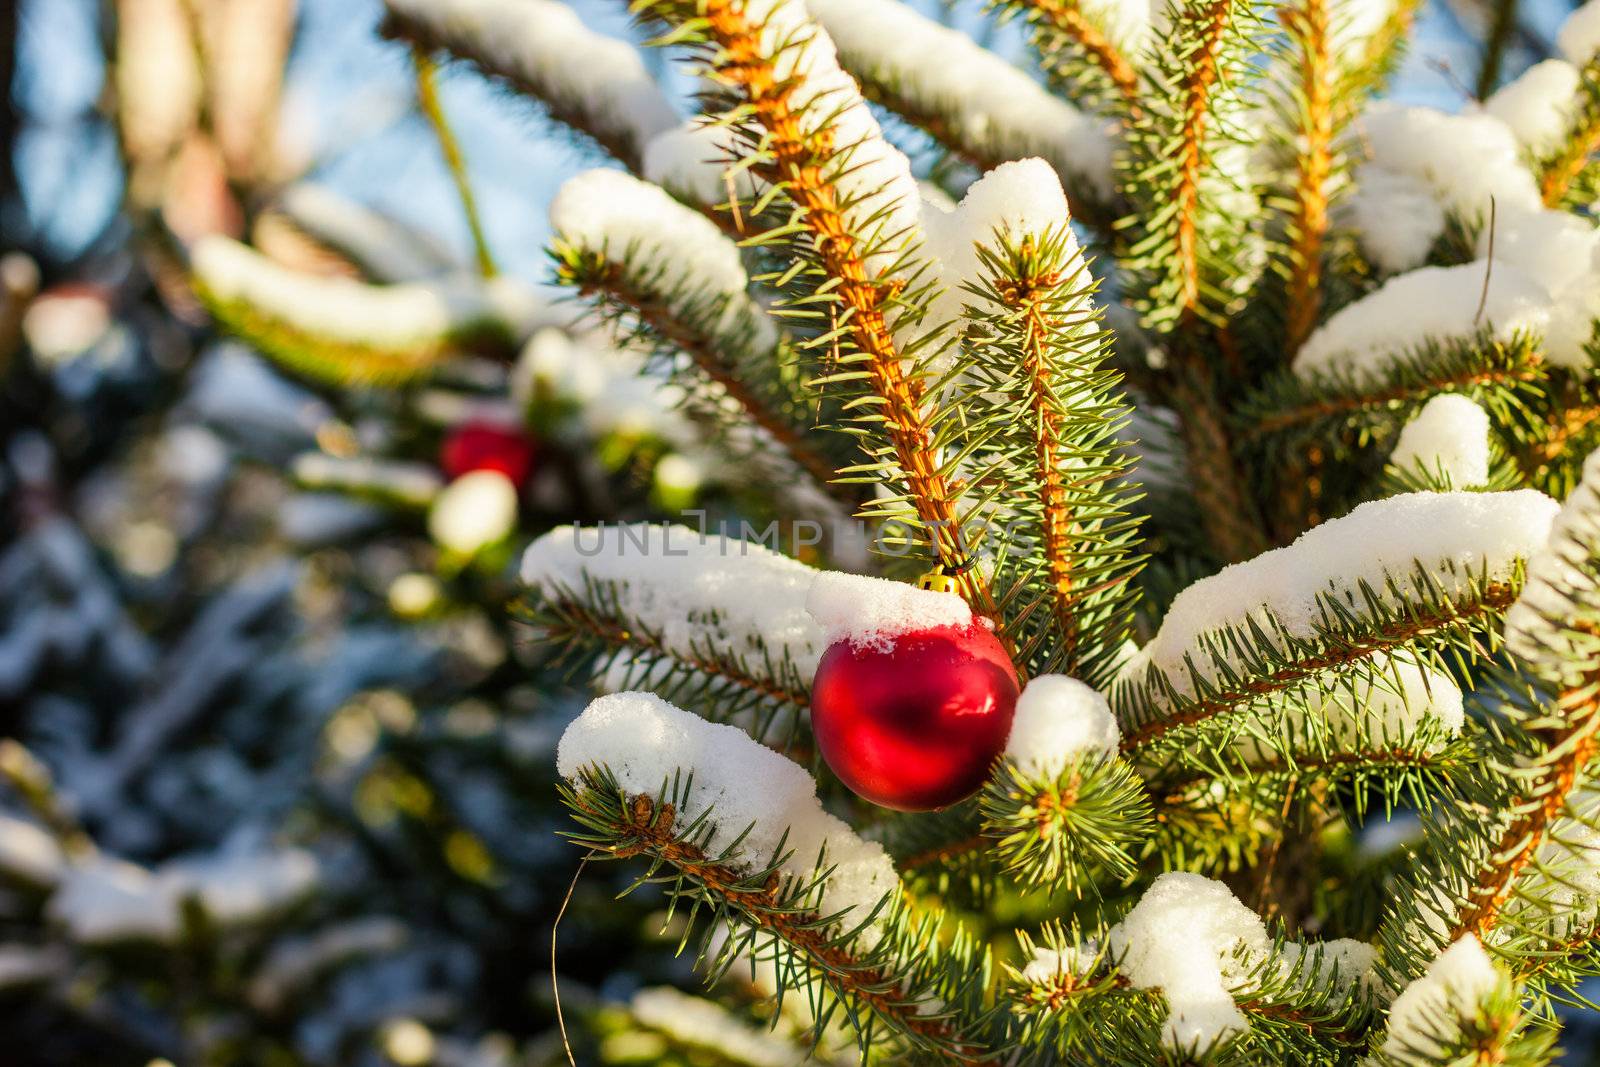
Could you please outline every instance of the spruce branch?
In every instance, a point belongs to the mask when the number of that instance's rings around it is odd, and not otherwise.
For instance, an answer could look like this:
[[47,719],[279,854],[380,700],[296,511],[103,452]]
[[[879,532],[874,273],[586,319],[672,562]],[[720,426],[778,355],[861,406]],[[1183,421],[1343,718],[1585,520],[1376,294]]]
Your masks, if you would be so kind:
[[1074,68],[1079,67],[1078,54],[1098,69],[1115,90],[1130,118],[1139,115],[1140,86],[1137,72],[1130,61],[1102,28],[1084,12],[1078,0],[996,0],[995,7],[1011,12],[1019,12],[1033,25],[1035,46],[1048,67],[1069,80],[1074,80]]
[[[927,382],[914,366],[915,352],[901,351],[891,322],[898,318],[917,319],[921,270],[911,250],[888,246],[913,240],[916,235],[895,231],[874,242],[861,231],[891,225],[892,204],[879,207],[865,222],[854,217],[862,204],[838,184],[850,172],[867,140],[839,145],[829,120],[817,121],[816,108],[849,109],[851,92],[825,82],[821,96],[800,96],[809,75],[801,71],[780,75],[776,58],[810,46],[810,28],[799,30],[800,38],[773,42],[768,25],[751,22],[744,5],[728,0],[686,5],[679,0],[655,0],[640,6],[640,11],[679,27],[683,37],[702,40],[709,72],[734,97],[734,106],[749,117],[746,138],[755,154],[751,169],[795,206],[794,222],[766,236],[787,243],[803,264],[811,262],[822,275],[809,301],[827,307],[835,326],[811,345],[838,345],[837,370],[820,376],[814,384],[823,389],[865,382],[871,393],[848,403],[862,437],[877,436],[903,478],[910,509],[926,534],[936,559],[959,573],[962,589],[978,614],[993,618],[997,610],[986,580],[966,568],[971,556],[950,464],[940,456]],[[876,448],[864,441],[875,462],[844,473],[864,476],[882,468]],[[888,257],[891,269],[885,270],[876,261]]]
[[[1310,637],[1296,637],[1274,620],[1222,627],[1205,635],[1194,653],[1185,655],[1185,675],[1176,681],[1151,665],[1132,677],[1120,680],[1110,695],[1120,718],[1131,729],[1124,735],[1123,750],[1131,753],[1164,742],[1176,731],[1248,709],[1266,697],[1294,690],[1323,672],[1355,666],[1373,656],[1429,641],[1436,653],[1448,649],[1468,663],[1483,658],[1498,644],[1492,628],[1515,599],[1521,572],[1506,582],[1448,568],[1439,576],[1418,565],[1406,578],[1388,577],[1378,586],[1362,579],[1350,597],[1318,596],[1318,620]],[[1199,669],[1200,661],[1214,665],[1216,674]]]
[[967,374],[977,388],[969,407],[975,419],[1001,418],[1001,430],[984,446],[997,457],[978,478],[997,489],[1009,517],[1025,521],[1026,529],[1013,527],[1014,545],[1003,547],[996,561],[996,582],[1005,619],[1024,655],[1035,649],[1036,672],[1060,671],[1095,682],[1107,674],[1110,658],[1128,634],[1132,584],[1139,563],[1131,551],[1137,523],[1130,513],[1137,496],[1126,487],[1127,464],[1116,439],[1125,423],[1116,374],[1105,368],[1109,338],[1091,301],[1093,286],[1073,235],[1065,228],[1015,241],[999,234],[993,247],[980,248],[981,281],[969,286]]
[[[976,1063],[989,1058],[979,1039],[986,1012],[969,1010],[971,997],[987,983],[983,953],[962,935],[941,944],[937,922],[916,917],[899,901],[884,900],[869,917],[849,916],[841,931],[837,917],[818,914],[813,903],[818,882],[827,878],[826,857],[813,881],[783,876],[776,856],[763,869],[747,870],[705,850],[709,810],[684,827],[675,815],[692,786],[692,777],[675,776],[656,796],[627,796],[604,768],[586,768],[575,785],[562,785],[561,797],[583,830],[568,835],[606,859],[645,858],[649,868],[634,884],[661,883],[673,901],[690,904],[690,926],[703,909],[711,915],[708,932],[721,926],[731,932],[709,968],[714,975],[724,972],[736,957],[764,939],[777,955],[779,977],[786,988],[813,989],[816,1038],[837,1014],[849,1019],[864,1051],[875,1043],[901,1046],[933,1062]],[[860,935],[870,923],[881,923],[885,931],[870,948]],[[939,994],[944,1006],[927,999]]]
[[[808,431],[812,401],[801,384],[790,344],[763,312],[741,294],[720,295],[693,289],[696,279],[682,279],[669,263],[653,262],[636,250],[591,250],[571,242],[557,241],[553,248],[557,281],[596,301],[618,342],[654,345],[660,357],[655,362],[663,373],[685,385],[690,396],[712,393],[701,406],[713,415],[724,407],[717,399],[731,400],[740,415],[765,433],[819,486],[853,510],[860,497],[835,479],[842,461],[822,452]],[[685,354],[698,374],[684,374],[671,353]]]
[[418,104],[434,133],[459,198],[472,240],[479,273],[484,278],[493,277],[497,272],[484,230],[460,145],[444,111],[438,88],[437,68],[431,56],[421,48],[413,48],[412,57],[417,89]]
[[1326,0],[1302,0],[1297,5],[1280,8],[1279,17],[1293,43],[1299,78],[1296,114],[1294,205],[1288,224],[1286,355],[1292,356],[1317,324],[1321,304],[1324,245],[1329,224],[1330,186],[1335,173],[1334,141],[1336,130],[1335,94],[1337,89],[1334,63],[1330,48],[1329,12]]
[[1565,204],[1589,166],[1591,158],[1600,146],[1600,57],[1593,57],[1583,66],[1574,115],[1560,144],[1538,163],[1538,174],[1541,197],[1546,207],[1556,208]]

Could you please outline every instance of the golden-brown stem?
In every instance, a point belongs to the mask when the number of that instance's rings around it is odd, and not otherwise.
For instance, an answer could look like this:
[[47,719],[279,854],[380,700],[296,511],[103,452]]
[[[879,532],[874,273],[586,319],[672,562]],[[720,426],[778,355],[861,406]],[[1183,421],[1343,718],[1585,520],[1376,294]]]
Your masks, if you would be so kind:
[[1039,14],[1044,23],[1080,46],[1091,60],[1104,72],[1120,93],[1133,116],[1138,114],[1138,78],[1133,66],[1106,34],[1087,18],[1076,0],[1030,0],[1031,5]]
[[1544,206],[1552,208],[1559,207],[1573,181],[1580,175],[1593,153],[1600,149],[1600,108],[1587,111],[1588,121],[1570,133],[1559,152],[1542,164],[1540,176],[1540,190]]
[[1190,68],[1182,83],[1183,111],[1177,162],[1178,176],[1174,194],[1177,210],[1176,253],[1179,268],[1181,309],[1186,318],[1199,310],[1200,288],[1198,218],[1201,180],[1205,163],[1204,138],[1211,114],[1211,93],[1220,77],[1219,54],[1235,0],[1210,0],[1205,9],[1203,31],[1189,60]]
[[1303,105],[1300,114],[1294,213],[1290,228],[1291,237],[1287,297],[1286,359],[1297,350],[1317,323],[1321,300],[1322,252],[1328,224],[1328,187],[1333,165],[1332,145],[1334,136],[1333,71],[1328,38],[1328,14],[1325,0],[1302,0],[1298,7],[1281,9],[1281,19],[1300,45],[1300,76]]
[[1513,897],[1518,879],[1537,860],[1540,847],[1550,838],[1551,828],[1566,808],[1568,798],[1583,778],[1583,773],[1600,748],[1600,697],[1596,691],[1600,678],[1591,677],[1563,694],[1557,706],[1563,725],[1538,734],[1555,757],[1539,767],[1510,808],[1514,818],[1500,836],[1468,894],[1468,902],[1451,933],[1451,941],[1469,932],[1482,939],[1499,924],[1505,906]]
[[[740,89],[754,116],[766,132],[769,160],[759,168],[767,182],[782,187],[799,210],[800,220],[810,234],[824,270],[837,284],[833,291],[847,312],[852,339],[865,358],[865,367],[880,404],[878,409],[919,519],[929,531],[939,560],[954,566],[967,563],[956,493],[940,469],[921,380],[908,373],[893,338],[885,309],[892,281],[875,279],[868,270],[863,244],[847,220],[842,198],[828,171],[852,146],[834,146],[829,129],[808,133],[791,101],[800,79],[779,79],[762,43],[762,27],[748,21],[743,5],[727,0],[708,0],[702,10],[711,36],[721,51],[718,61],[721,75]],[[977,613],[993,619],[997,612],[988,585],[970,569],[960,579],[967,598]]]

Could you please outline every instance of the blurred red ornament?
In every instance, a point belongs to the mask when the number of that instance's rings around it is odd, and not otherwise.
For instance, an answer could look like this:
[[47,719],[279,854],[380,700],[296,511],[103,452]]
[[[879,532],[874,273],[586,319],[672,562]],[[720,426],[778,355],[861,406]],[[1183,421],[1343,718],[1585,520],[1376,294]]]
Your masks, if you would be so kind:
[[536,455],[536,446],[532,439],[517,429],[498,424],[483,422],[468,422],[448,432],[441,449],[440,465],[448,479],[453,480],[473,471],[484,470],[498,471],[519,486],[525,482],[532,469]]
[[966,628],[940,627],[894,635],[883,647],[843,640],[832,643],[822,657],[811,688],[812,727],[823,758],[842,781],[857,794],[881,806],[904,811],[926,811],[946,807],[972,794],[981,786],[1008,739],[1019,688],[1016,672],[1003,646],[984,623],[976,620]]

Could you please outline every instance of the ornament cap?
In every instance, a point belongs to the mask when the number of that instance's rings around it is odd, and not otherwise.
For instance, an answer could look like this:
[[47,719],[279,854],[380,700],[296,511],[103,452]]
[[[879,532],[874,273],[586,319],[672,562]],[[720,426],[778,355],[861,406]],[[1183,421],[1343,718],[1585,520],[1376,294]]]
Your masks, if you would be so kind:
[[916,581],[917,588],[930,591],[955,594],[959,596],[962,592],[962,585],[958,575],[950,573],[941,565],[920,576]]

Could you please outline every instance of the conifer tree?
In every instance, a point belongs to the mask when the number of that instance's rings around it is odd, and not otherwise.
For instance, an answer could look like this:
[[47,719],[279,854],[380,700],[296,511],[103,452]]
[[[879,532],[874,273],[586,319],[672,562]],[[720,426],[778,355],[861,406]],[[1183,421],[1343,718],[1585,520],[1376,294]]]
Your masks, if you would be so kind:
[[[555,426],[527,293],[499,273],[433,81],[437,63],[461,62],[532,102],[598,158],[549,204],[551,278],[682,415],[735,490],[689,523],[525,521],[504,448],[445,487],[328,449],[295,468],[301,481],[429,516],[447,571],[596,693],[564,729],[552,770],[582,882],[603,867],[666,903],[666,926],[706,987],[633,998],[629,1023],[726,1062],[940,1063],[1530,1065],[1554,1062],[1563,1012],[1600,971],[1600,259],[1600,0],[1570,15],[1552,57],[1501,85],[1511,4],[1483,43],[1482,98],[1457,115],[1383,100],[1418,13],[1413,0],[991,1],[987,17],[1023,26],[1031,53],[1016,64],[900,0],[632,0],[629,10],[661,65],[552,0],[386,0],[385,34],[406,50],[477,242],[476,272],[432,268],[303,203],[300,225],[365,272],[329,283],[226,236],[191,242],[183,266],[214,321],[329,395],[422,407],[435,385],[507,393],[525,426]],[[508,606],[494,583],[519,535],[534,533]],[[575,1025],[565,1055],[605,1051]],[[690,102],[668,90],[667,62],[694,86]]]

